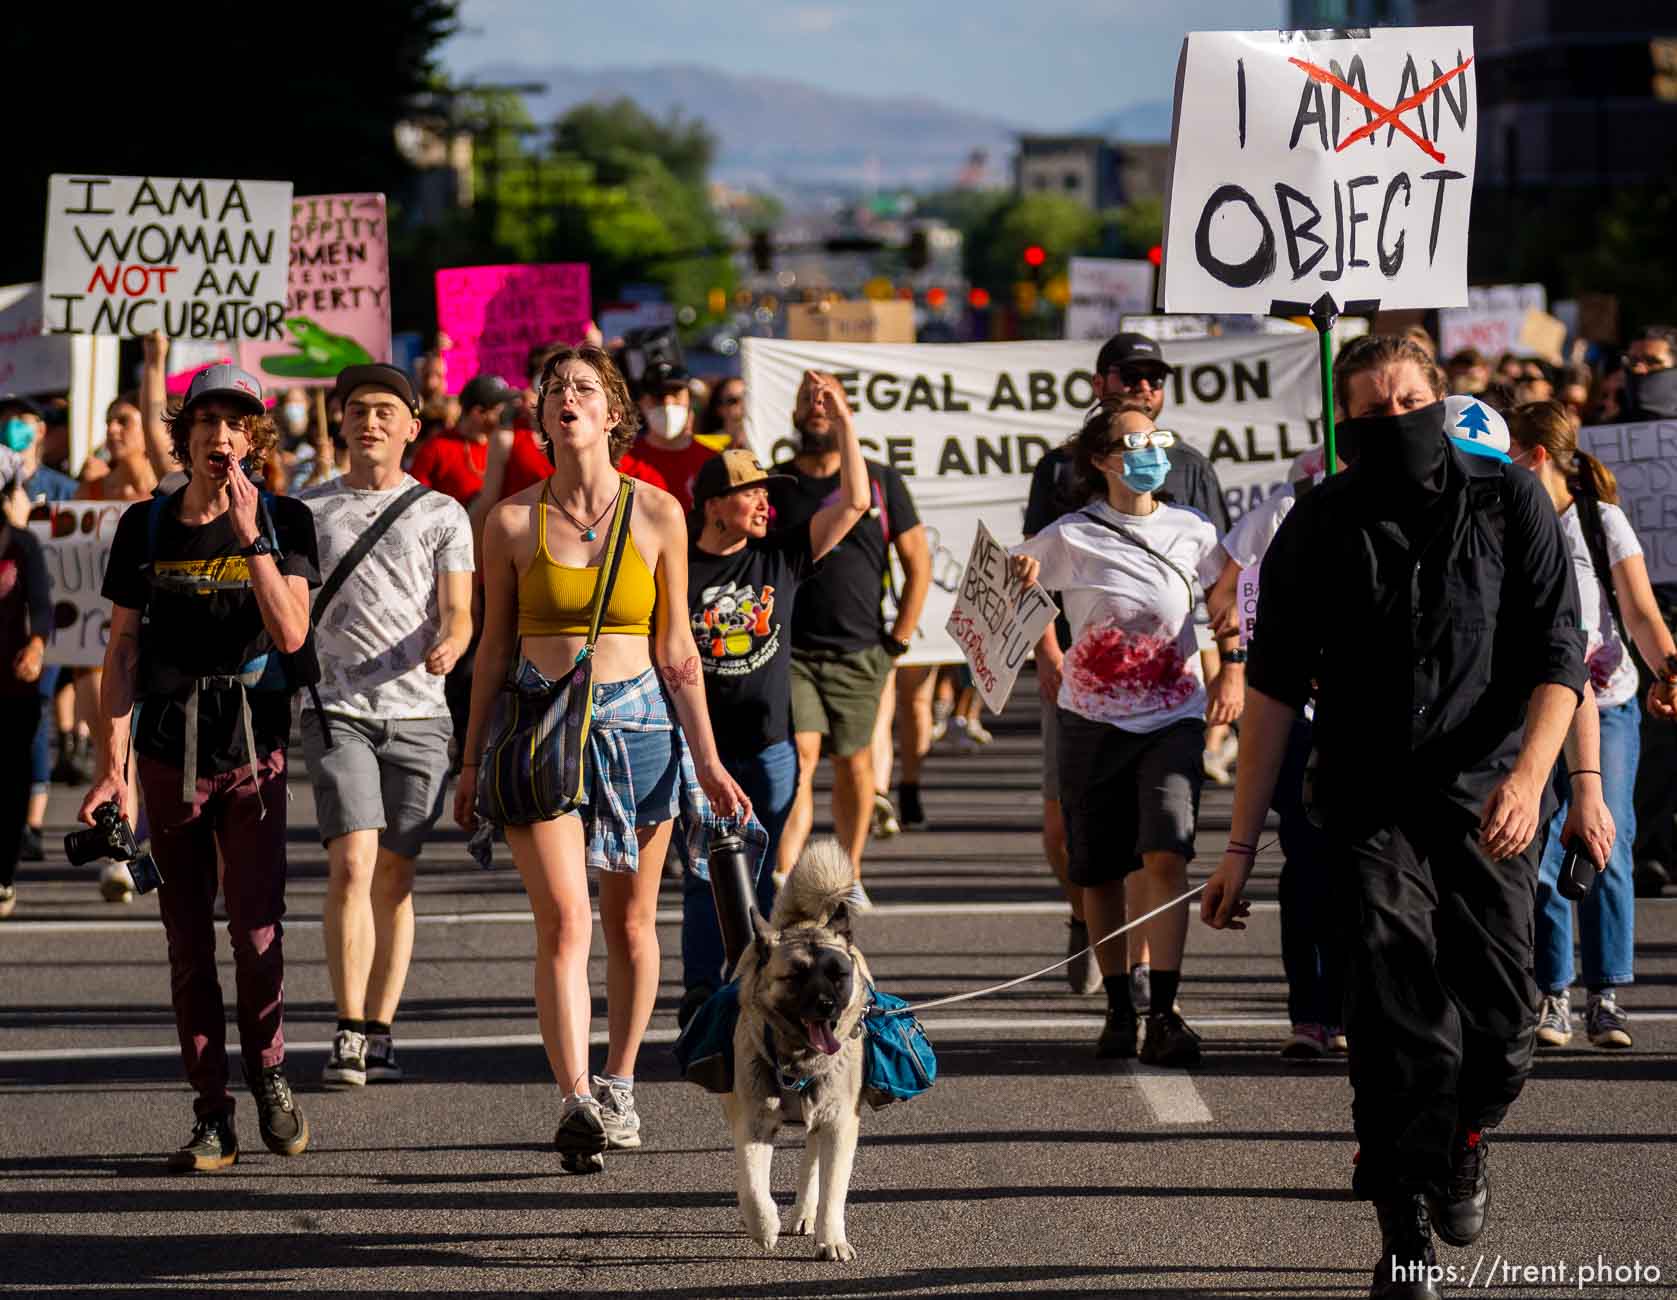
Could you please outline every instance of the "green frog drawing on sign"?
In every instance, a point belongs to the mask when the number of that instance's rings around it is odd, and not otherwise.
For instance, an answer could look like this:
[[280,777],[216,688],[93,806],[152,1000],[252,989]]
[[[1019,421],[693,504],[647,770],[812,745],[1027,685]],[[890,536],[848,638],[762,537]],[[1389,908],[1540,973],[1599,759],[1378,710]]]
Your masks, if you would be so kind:
[[298,352],[264,357],[260,363],[261,369],[270,374],[292,378],[332,378],[348,366],[368,364],[374,360],[371,354],[354,339],[325,330],[305,316],[286,318],[284,323],[295,337],[292,341]]

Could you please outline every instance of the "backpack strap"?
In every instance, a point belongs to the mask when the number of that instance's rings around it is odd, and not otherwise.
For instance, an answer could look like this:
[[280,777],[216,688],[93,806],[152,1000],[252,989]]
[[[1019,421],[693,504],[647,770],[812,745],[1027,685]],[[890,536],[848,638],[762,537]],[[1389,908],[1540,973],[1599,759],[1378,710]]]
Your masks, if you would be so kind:
[[1577,510],[1582,532],[1596,578],[1605,595],[1607,603],[1623,644],[1628,648],[1636,644],[1628,634],[1613,581],[1599,501],[1587,493],[1574,493],[1574,505]]

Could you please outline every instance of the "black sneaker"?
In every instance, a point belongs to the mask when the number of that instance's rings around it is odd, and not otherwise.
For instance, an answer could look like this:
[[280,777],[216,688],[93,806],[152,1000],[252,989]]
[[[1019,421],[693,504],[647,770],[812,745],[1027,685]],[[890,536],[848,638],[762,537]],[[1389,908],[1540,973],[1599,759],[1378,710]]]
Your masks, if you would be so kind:
[[1432,1225],[1440,1237],[1451,1245],[1462,1247],[1472,1244],[1483,1231],[1487,1215],[1489,1190],[1488,1167],[1488,1134],[1480,1130],[1470,1132],[1458,1139],[1452,1151],[1451,1173],[1443,1195],[1429,1194],[1426,1199]]
[[684,1030],[692,1018],[708,1001],[715,991],[711,986],[700,984],[687,989],[684,994],[677,1013],[678,1028]]
[[404,1071],[397,1062],[392,1036],[387,1034],[369,1034],[366,1041],[365,1062],[366,1079],[368,1083],[399,1082],[404,1079]]
[[1127,1005],[1115,1006],[1109,1004],[1106,1021],[1097,1043],[1096,1059],[1134,1059],[1137,1054],[1138,1022],[1132,1007]]
[[571,1099],[566,1105],[554,1137],[554,1145],[561,1155],[563,1169],[572,1174],[589,1174],[603,1172],[605,1167],[604,1155],[609,1141],[600,1104],[592,1095]]
[[167,1166],[171,1172],[207,1172],[228,1168],[237,1162],[238,1144],[231,1114],[221,1113],[196,1118],[189,1141],[168,1157]]
[[899,824],[904,829],[925,829],[928,824],[925,812],[922,804],[918,785],[904,784],[899,786],[897,806]]
[[25,825],[20,837],[18,856],[19,861],[28,862],[41,862],[45,860],[44,840],[41,828]]
[[335,1033],[330,1054],[322,1072],[322,1083],[339,1087],[362,1087],[368,1082],[367,1037],[364,1033],[348,1029],[339,1029]]
[[1200,1039],[1198,1034],[1187,1026],[1181,1015],[1172,1009],[1148,1013],[1146,1024],[1146,1036],[1140,1052],[1140,1059],[1143,1064],[1172,1067],[1184,1067],[1198,1064],[1200,1060]]
[[1670,882],[1670,873],[1665,864],[1657,859],[1645,858],[1635,862],[1633,872],[1633,890],[1636,897],[1658,898],[1662,896],[1664,889]]
[[272,1153],[294,1157],[307,1149],[310,1136],[307,1120],[296,1103],[281,1066],[274,1066],[261,1071],[252,1089],[258,1111],[260,1132],[264,1143]]
[[1376,1266],[1370,1293],[1371,1300],[1441,1300],[1437,1259],[1428,1226],[1427,1210],[1419,1195],[1375,1203],[1382,1235],[1382,1257]]

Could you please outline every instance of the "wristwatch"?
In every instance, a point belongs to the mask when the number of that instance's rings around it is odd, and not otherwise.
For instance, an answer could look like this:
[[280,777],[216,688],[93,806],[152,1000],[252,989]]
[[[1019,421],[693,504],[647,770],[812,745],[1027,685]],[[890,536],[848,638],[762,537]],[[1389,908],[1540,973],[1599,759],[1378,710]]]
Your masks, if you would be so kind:
[[239,552],[240,556],[248,558],[263,555],[270,555],[274,554],[274,548],[269,538],[264,535],[259,535],[252,544],[244,548]]
[[882,633],[881,640],[891,657],[895,658],[904,655],[912,648],[910,643],[898,639],[888,633]]
[[1666,657],[1660,674],[1664,682],[1669,685],[1677,685],[1677,654],[1673,654]]
[[1220,658],[1223,663],[1245,664],[1249,656],[1247,650],[1243,648],[1237,648],[1226,652],[1219,652]]

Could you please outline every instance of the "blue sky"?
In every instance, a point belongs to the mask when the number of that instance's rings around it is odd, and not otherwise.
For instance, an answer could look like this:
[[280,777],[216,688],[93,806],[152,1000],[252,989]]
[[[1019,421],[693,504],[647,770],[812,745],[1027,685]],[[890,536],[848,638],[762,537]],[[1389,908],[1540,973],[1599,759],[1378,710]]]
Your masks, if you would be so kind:
[[799,78],[821,87],[875,96],[916,95],[1041,130],[1073,127],[1138,102],[1171,98],[1179,44],[1186,31],[1270,29],[1283,25],[1284,0],[822,0],[753,3],[749,0],[632,0],[627,4],[549,0],[464,0],[460,11],[465,30],[442,51],[446,71],[463,80],[485,65],[502,60],[557,65],[570,61],[592,67],[696,62],[735,73]]

